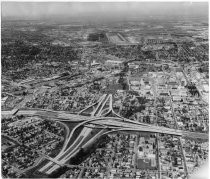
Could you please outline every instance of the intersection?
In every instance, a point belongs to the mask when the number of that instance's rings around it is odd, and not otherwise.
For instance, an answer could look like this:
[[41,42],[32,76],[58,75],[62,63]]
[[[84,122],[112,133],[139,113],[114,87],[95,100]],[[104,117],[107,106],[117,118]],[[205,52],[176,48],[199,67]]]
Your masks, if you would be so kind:
[[[174,135],[182,137],[186,137],[207,139],[208,138],[207,134],[199,133],[184,131],[176,129],[172,129],[164,127],[161,127],[139,122],[124,118],[114,112],[112,105],[113,99],[111,94],[104,94],[96,103],[75,114],[66,113],[61,111],[51,111],[36,109],[17,110],[13,110],[16,114],[21,115],[25,115],[46,117],[56,121],[69,123],[74,122],[78,122],[78,123],[69,134],[66,139],[64,145],[62,149],[57,156],[49,161],[49,162],[39,169],[39,172],[44,173],[48,175],[55,171],[61,166],[68,163],[69,160],[76,155],[77,155],[81,148],[85,148],[89,143],[93,142],[99,138],[103,135],[113,132],[122,131],[141,131]],[[72,142],[75,131],[80,128],[83,128],[79,134],[73,142]],[[11,113],[11,111],[2,111],[2,115]],[[98,130],[93,136],[92,133],[97,129]]]

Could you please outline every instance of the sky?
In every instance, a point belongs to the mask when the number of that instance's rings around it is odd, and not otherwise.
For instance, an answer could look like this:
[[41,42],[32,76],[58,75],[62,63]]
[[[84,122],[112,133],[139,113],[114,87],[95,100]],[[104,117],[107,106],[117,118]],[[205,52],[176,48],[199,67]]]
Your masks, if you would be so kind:
[[42,19],[51,19],[56,18],[66,19],[75,18],[82,18],[91,20],[98,19],[121,19],[138,18],[154,16],[164,16],[162,17],[179,16],[200,17],[200,16],[208,18],[208,2],[202,2],[201,3],[195,2],[104,2],[42,2],[2,2],[2,18],[5,19]]

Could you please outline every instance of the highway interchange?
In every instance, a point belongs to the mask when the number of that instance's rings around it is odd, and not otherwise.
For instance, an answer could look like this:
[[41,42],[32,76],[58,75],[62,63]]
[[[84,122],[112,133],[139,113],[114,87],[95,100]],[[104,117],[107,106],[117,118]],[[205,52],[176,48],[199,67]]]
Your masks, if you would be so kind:
[[[112,107],[112,103],[113,99],[111,94],[104,94],[99,100],[98,102],[88,107],[81,111],[77,114],[73,114],[67,113],[63,111],[55,111],[35,109],[31,109],[7,111],[2,111],[2,115],[14,114],[30,116],[37,116],[49,118],[56,121],[63,122],[79,122],[70,132],[66,139],[63,147],[59,154],[53,159],[47,158],[51,160],[48,163],[39,169],[39,172],[44,173],[48,175],[55,171],[61,166],[67,163],[74,156],[79,152],[81,148],[86,146],[95,140],[108,133],[116,131],[142,131],[167,134],[174,135],[182,137],[186,137],[197,138],[208,139],[208,134],[191,132],[168,128],[155,126],[153,125],[142,123],[124,118],[115,113]],[[83,127],[80,133],[72,143],[73,137],[76,130],[81,127]],[[100,130],[93,136],[91,136],[95,128]],[[83,116],[84,112],[87,115],[88,112],[90,116]]]
[[[58,111],[35,109],[22,109],[22,103],[15,109],[11,111],[2,111],[2,115],[13,115],[38,116],[43,118],[47,118],[55,121],[68,123],[77,122],[78,124],[68,133],[63,147],[59,153],[55,158],[46,157],[48,163],[38,169],[40,173],[44,173],[48,175],[56,171],[59,167],[64,165],[82,149],[80,148],[84,148],[98,139],[103,135],[113,132],[120,131],[143,131],[148,132],[168,134],[178,136],[180,141],[180,137],[188,137],[195,138],[208,139],[208,134],[200,133],[178,130],[176,118],[174,117],[174,113],[171,100],[171,106],[172,110],[173,118],[175,122],[175,129],[161,127],[127,119],[123,117],[116,113],[113,109],[113,98],[112,94],[104,94],[97,102],[79,112],[75,114],[68,113],[64,111]],[[156,100],[156,90],[155,83],[153,80],[152,86],[155,102]],[[83,128],[82,129],[78,136],[74,140],[74,134],[79,128]],[[99,129],[97,130],[100,131],[93,135],[92,134],[95,129]],[[25,97],[26,101],[30,100],[30,97]],[[56,80],[55,78],[50,80]]]

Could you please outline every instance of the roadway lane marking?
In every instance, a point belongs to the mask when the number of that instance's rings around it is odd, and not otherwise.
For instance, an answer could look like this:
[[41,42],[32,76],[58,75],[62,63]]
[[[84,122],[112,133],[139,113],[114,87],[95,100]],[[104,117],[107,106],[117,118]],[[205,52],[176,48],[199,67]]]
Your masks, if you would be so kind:
[[110,94],[103,103],[97,114],[94,115],[97,116],[97,117],[101,115],[101,112],[104,107],[109,99],[110,101],[111,99]]
[[[75,153],[75,150],[79,150],[76,148],[78,148],[77,146],[78,146],[84,141],[84,137],[85,137],[93,130],[89,128],[87,128],[84,130],[84,134],[80,136],[83,137],[82,140],[77,145],[72,151],[71,150],[69,154],[60,160],[59,159],[59,163],[64,164],[71,156],[71,155]],[[60,167],[59,166],[59,165],[56,164],[50,168],[46,173],[46,174],[50,174],[51,173]],[[72,146],[68,149],[69,150],[74,146]],[[64,155],[68,152],[68,151],[64,153]]]
[[99,101],[99,102],[96,108],[91,114],[91,116],[95,116],[95,113],[99,110],[97,109],[101,106],[102,102],[106,99],[107,94],[104,94]]
[[40,169],[38,170],[41,172],[42,172],[51,166],[53,163],[51,160],[50,162],[49,162],[44,166]]
[[[74,145],[77,141],[81,135],[86,129],[87,128],[83,128],[79,135],[73,143],[73,145],[72,143],[70,147]],[[62,149],[59,155],[62,155],[62,151],[64,153],[69,149],[65,149],[67,146],[70,140],[70,139],[69,137],[68,142],[67,141],[65,147],[63,147],[63,151]],[[59,157],[58,155],[57,158]],[[72,131],[73,131],[73,130],[72,129]],[[72,135],[73,135],[73,134],[72,133]]]
[[49,170],[45,173],[49,175],[50,174],[61,166],[57,165],[56,163],[54,166],[49,169]]
[[[99,100],[95,103],[82,110],[78,112],[78,115],[82,113],[84,111],[92,107],[94,108],[95,105],[99,103],[103,101],[103,100],[106,96],[106,94],[105,94],[101,96]],[[94,109],[95,110],[90,113],[92,113],[96,110]],[[99,105],[95,106],[97,107]]]
[[[78,142],[78,139],[79,141],[82,136],[82,132],[83,134],[87,129],[87,127],[84,127],[82,131],[81,131],[79,135],[76,139],[71,145],[70,147],[69,145],[69,148],[65,150],[61,153],[60,151],[60,154],[56,157],[59,161],[59,159],[63,158],[63,157],[66,153],[68,151]],[[67,144],[69,142],[68,140]]]
[[78,143],[76,147],[71,151],[70,152],[70,153],[66,155],[68,156],[66,156],[61,160],[59,161],[63,163],[64,162],[65,163],[71,156],[75,151],[76,149],[77,151],[78,146],[82,143],[92,130],[91,128],[87,128],[87,129],[82,136],[83,136],[82,140]]

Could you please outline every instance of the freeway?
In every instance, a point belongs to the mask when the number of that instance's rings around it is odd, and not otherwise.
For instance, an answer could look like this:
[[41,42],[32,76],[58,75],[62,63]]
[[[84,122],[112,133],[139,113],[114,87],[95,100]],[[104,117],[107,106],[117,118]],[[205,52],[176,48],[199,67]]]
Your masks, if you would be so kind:
[[[23,83],[29,85],[30,85],[34,87],[37,87],[53,81],[63,80],[67,78],[71,78],[76,77],[82,74],[79,73],[77,74],[73,74],[75,75],[69,74],[65,76],[59,75],[58,75],[48,78],[41,79],[35,80],[29,82]],[[23,84],[21,83],[20,83],[21,85]]]
[[[69,113],[62,111],[45,110],[39,109],[23,109],[19,110],[17,109],[18,110],[16,114],[16,115],[20,115],[35,116],[46,117],[50,117],[51,119],[63,121],[68,120],[66,121],[78,122],[83,121],[89,119],[85,116],[83,116]],[[13,110],[11,111],[3,111],[2,110],[1,115],[13,115]],[[14,111],[16,111],[15,109]]]
[[[68,162],[67,161],[75,155],[80,151],[80,148],[84,148],[90,144],[88,143],[94,142],[95,139],[100,137],[105,131],[105,129],[103,129],[99,132],[92,138],[83,144],[82,147],[77,147],[76,143],[72,148],[72,150],[69,149],[69,152],[66,152],[63,156],[59,158],[59,164],[51,165],[52,167],[50,168],[49,166],[49,168],[46,172],[46,174],[50,174],[51,173],[60,167],[60,165],[63,165]],[[85,137],[80,137],[80,141],[78,145],[79,145],[83,142],[84,142]]]
[[[60,151],[59,155],[56,156],[55,159],[57,162],[57,163],[61,163],[62,164],[66,162],[65,158],[69,157],[67,156],[72,154],[77,151],[79,147],[84,140],[86,136],[88,136],[93,129],[86,127],[84,127],[80,134],[73,143],[68,149],[67,152],[63,152],[61,153]],[[46,171],[47,174],[49,174],[53,171],[57,169],[59,166],[58,164],[54,164],[52,161],[50,162],[39,170],[41,172]]]
[[[109,95],[105,94],[98,100],[99,101],[95,103],[82,110],[79,113],[78,111],[78,115],[86,114],[89,113],[89,110],[92,110],[92,112],[90,112],[90,116],[104,116],[111,111],[112,107],[112,96],[111,94]],[[109,107],[104,109],[105,106],[108,101],[109,101]],[[106,113],[103,112],[105,111],[108,110],[108,112]]]
[[[75,114],[67,113],[63,111],[42,110],[41,110],[42,109],[27,109],[23,110],[19,110],[15,115],[19,115],[38,116],[50,118],[52,120],[58,121],[63,122],[61,121],[78,122],[82,122],[79,124],[83,125],[88,121],[93,124],[97,125],[101,124],[102,125],[106,125],[112,128],[117,127],[119,127],[128,126],[130,122],[133,126],[129,125],[134,128],[134,125],[147,126],[151,131],[154,129],[165,131],[169,131],[174,132],[173,129],[162,127],[155,126],[130,120],[122,117],[117,114],[114,113],[114,111],[108,111],[113,113],[117,117],[97,117],[93,116],[93,117],[77,115]],[[207,139],[208,135],[204,133],[198,133],[186,131],[182,131],[180,130],[183,136],[191,136],[195,138],[203,138]],[[12,115],[12,111],[3,111],[1,112],[2,114],[0,115]],[[97,119],[102,121],[98,122],[94,120],[98,120]],[[82,123],[85,122],[84,124]]]
[[[148,129],[155,129],[165,131],[173,131],[174,133],[173,129],[162,127],[160,127],[134,121],[128,119],[117,117],[119,116],[113,117],[95,117],[80,116],[73,114],[68,114],[68,113],[61,115],[58,111],[54,111],[34,110],[19,110],[17,113],[17,115],[21,115],[38,116],[50,118],[49,117],[53,120],[63,122],[61,121],[78,122],[82,122],[79,124],[84,125],[86,122],[99,125],[106,125],[110,127],[113,126],[118,127],[122,127],[127,126],[134,127],[137,125],[148,127]],[[11,113],[8,111],[2,111],[2,115],[7,115]],[[100,122],[96,121],[99,120]]]
[[80,115],[84,114],[89,113],[89,109],[90,110],[92,111],[90,115],[93,116],[94,116],[94,112],[98,109],[104,99],[105,99],[106,95],[107,94],[105,94],[101,96],[99,100],[95,103],[78,112],[77,114]]
[[[59,168],[58,162],[60,165],[64,165],[81,147],[80,144],[86,139],[84,138],[88,136],[84,134],[83,134],[79,136],[75,141],[68,149],[61,153],[56,157],[57,161],[55,165],[51,160],[47,165],[46,165],[39,170],[41,172],[43,172],[47,174],[51,174],[54,171]],[[130,126],[129,127],[127,123],[124,123],[124,126],[120,127],[110,132],[119,131],[126,131],[124,130],[131,131],[140,131],[164,133],[169,134],[181,136],[182,135],[181,131],[175,130],[173,132],[171,131],[168,132],[165,128],[161,130],[160,128],[156,129],[154,129],[158,127],[151,128],[153,129],[143,126],[136,126],[134,125]],[[94,119],[91,121],[100,121],[105,119]],[[85,121],[84,120],[83,125],[86,123],[92,122],[90,121]],[[86,132],[88,130],[86,129],[82,129]],[[110,124],[110,121],[108,121],[107,125]],[[91,131],[90,128],[89,131]],[[112,122],[114,122],[113,120]]]
[[[81,144],[83,140],[84,141],[86,136],[83,134],[84,135],[80,135],[77,139],[68,149],[58,155],[60,156],[55,158],[59,161],[54,164],[52,161],[50,162],[40,170],[40,172],[44,172],[47,174],[49,174],[56,170],[60,166],[56,163],[58,163],[61,165],[65,164],[72,156],[76,152],[81,148],[81,146],[79,146],[79,144]],[[172,132],[173,129],[168,129],[161,127],[157,127],[149,128],[145,126],[137,126],[133,125],[131,126],[126,123],[124,123],[124,126],[119,127],[113,131],[111,132],[118,131],[122,131],[126,130],[133,131],[142,131],[151,132],[166,133],[174,135],[182,136],[182,131],[175,130]],[[99,118],[100,119],[93,119],[88,121],[84,121],[83,124],[78,124],[80,125],[76,127],[78,127],[87,123],[95,121],[107,121],[107,119],[103,119]],[[115,121],[108,121],[108,122],[103,125],[109,125],[110,123]],[[85,132],[87,130],[86,128]],[[116,125],[118,124],[113,124]],[[170,130],[169,132],[167,131]],[[72,133],[74,132],[73,130]],[[78,143],[78,145],[76,144]]]
[[[59,121],[80,122],[88,121],[92,123],[93,124],[103,124],[108,125],[114,127],[114,126],[121,127],[123,124],[115,121],[124,121],[124,122],[127,127],[128,123],[132,123],[138,125],[144,126],[148,126],[150,129],[160,129],[160,127],[156,126],[155,127],[152,125],[147,124],[138,122],[137,121],[133,121],[122,117],[117,114],[116,113],[116,117],[98,117],[98,118],[93,116],[93,117],[84,116],[68,113],[61,111],[44,110],[38,109],[28,109],[23,110],[19,110],[16,114],[16,115],[20,115],[37,116],[51,118],[51,120]],[[181,131],[184,136],[188,136],[192,135],[195,138],[208,138],[207,134],[203,133],[198,133],[185,131]],[[2,110],[1,115],[12,115],[12,111],[3,111]],[[90,119],[94,119],[105,120],[101,122],[93,121],[95,120],[91,121]],[[164,128],[162,126],[162,130],[172,130],[174,129]],[[113,113],[114,113],[114,111],[110,111]],[[109,122],[106,122],[106,120],[108,121],[109,119]]]
[[[77,125],[71,132],[68,139],[67,140],[64,145],[64,146],[60,152],[55,158],[56,161],[59,161],[55,164],[51,161],[49,162],[39,170],[39,172],[43,172],[47,174],[51,174],[54,171],[59,168],[59,165],[57,163],[61,163],[62,164],[66,163],[69,159],[79,151],[82,143],[84,142],[87,137],[91,135],[91,133],[94,129],[92,128],[84,127],[82,131],[81,131],[79,135],[70,147],[67,148],[68,143],[70,142],[74,133],[78,128],[82,126],[86,123],[88,123],[91,121],[100,120],[100,118],[94,118],[90,120],[86,120]],[[91,117],[95,117],[100,116],[103,109],[108,100],[110,100],[110,95],[107,95],[105,94],[99,99],[98,104],[94,104],[92,105],[97,107],[93,108],[93,111],[89,113],[91,113]],[[85,110],[81,111],[84,112]],[[87,109],[90,107],[86,108]]]
[[[99,100],[98,102],[88,107],[77,114],[73,114],[62,111],[43,110],[37,109],[28,109],[14,110],[16,115],[20,115],[39,116],[49,118],[52,120],[63,122],[76,122],[80,123],[76,126],[75,126],[67,137],[63,147],[59,154],[55,158],[39,169],[39,172],[50,174],[66,163],[74,156],[79,152],[81,148],[86,146],[92,141],[100,136],[110,132],[119,131],[142,131],[168,134],[172,135],[189,137],[197,138],[208,139],[208,135],[204,134],[196,133],[163,127],[142,123],[124,118],[120,116],[113,111],[112,104],[112,95],[104,94]],[[71,141],[74,134],[77,129],[83,127],[83,128],[77,137],[72,144],[68,146]],[[11,111],[2,111],[2,115],[11,115],[14,113]],[[80,115],[86,110],[91,114],[88,116],[84,116]],[[100,131],[93,137],[91,134],[96,128]],[[109,113],[110,114],[116,117],[109,117]],[[89,138],[92,136],[92,139]]]

